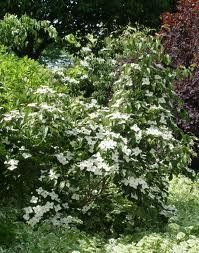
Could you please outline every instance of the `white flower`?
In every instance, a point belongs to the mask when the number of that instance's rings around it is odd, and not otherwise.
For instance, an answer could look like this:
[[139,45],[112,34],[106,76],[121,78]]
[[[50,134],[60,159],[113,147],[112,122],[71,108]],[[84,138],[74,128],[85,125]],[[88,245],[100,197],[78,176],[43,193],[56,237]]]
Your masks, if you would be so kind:
[[32,155],[28,153],[22,153],[23,158],[26,159],[30,157],[32,157]]
[[51,169],[50,168],[49,177],[51,180],[58,179],[60,175],[55,172],[55,170]]
[[43,190],[40,194],[41,196],[45,198],[49,195],[47,191]]
[[139,64],[131,63],[131,65],[130,63],[131,67],[135,68],[133,69],[141,70],[141,66],[140,68]]
[[88,77],[88,75],[86,74],[82,75],[80,78],[81,80],[89,78]]
[[70,83],[74,84],[78,84],[79,82],[80,81],[73,78],[67,77],[66,78],[65,76],[64,81],[68,81]]
[[49,197],[50,196],[52,200],[55,200],[59,202],[59,200],[58,195],[54,192],[53,191],[49,193]]
[[145,84],[146,85],[150,85],[150,81],[149,78],[143,78],[142,81],[143,86]]
[[92,52],[92,50],[90,48],[86,47],[82,47],[82,51],[85,52]]
[[162,79],[161,78],[161,76],[157,75],[155,75],[155,79],[158,80]]
[[54,94],[55,92],[53,89],[47,86],[40,86],[42,87],[38,88],[34,94]]
[[138,200],[138,196],[136,194],[132,194],[131,192],[131,198]]
[[146,130],[146,134],[148,135],[152,135],[156,137],[161,137],[166,140],[169,140],[173,138],[172,133],[173,132],[166,130],[168,129],[164,129],[158,130],[160,129],[151,126],[151,127]]
[[30,218],[29,214],[24,214],[23,217],[24,220],[28,221]]
[[102,132],[97,132],[96,134],[96,138],[100,140],[102,140],[104,137],[104,133]]
[[125,155],[130,156],[131,155],[131,151],[127,146],[123,146],[122,149],[123,153],[125,153]]
[[86,169],[87,170],[93,166],[93,162],[90,158],[90,160],[81,161],[79,165],[81,171],[82,170]]
[[37,103],[30,103],[26,106],[29,107],[34,107],[32,108],[37,107]]
[[142,153],[142,151],[139,147],[135,147],[137,148],[132,149],[132,153],[136,156],[137,156]]
[[79,200],[79,195],[74,193],[71,197],[71,199],[78,200]]
[[26,207],[23,209],[25,212],[25,213],[29,214],[33,212],[32,207]]
[[107,116],[108,117],[110,117],[110,119],[121,119],[119,120],[123,119],[125,120],[129,119],[130,115],[118,112],[114,112],[116,113],[113,113]]
[[46,103],[42,103],[41,102],[40,107],[42,110],[46,110],[52,112],[56,110],[57,109],[53,106],[49,105]]
[[62,203],[63,208],[68,209],[69,207],[68,203]]
[[89,136],[91,134],[91,130],[87,129],[84,127],[82,127],[79,131],[79,132]]
[[109,140],[105,140],[100,143],[99,148],[106,151],[106,150],[111,149],[115,149],[116,145],[117,147],[117,142],[114,141],[110,139]]
[[54,207],[54,203],[52,202],[47,201],[45,206],[43,207],[45,212],[50,210],[51,209],[55,208]]
[[140,128],[136,125],[138,124],[134,124],[133,127],[132,125],[130,129],[136,132],[139,132],[140,130]]
[[31,201],[30,199],[30,203],[37,203],[38,201],[38,197],[32,196]]
[[9,165],[7,168],[8,170],[12,171],[17,168],[19,161],[20,160],[11,159],[9,160],[4,162],[4,164]]
[[25,151],[26,150],[25,146],[22,146],[18,149],[21,151]]
[[55,206],[54,207],[55,212],[57,212],[61,210],[62,209],[60,205],[59,204]]
[[119,154],[116,150],[115,153],[112,153],[112,159],[116,164],[118,162],[119,158]]
[[55,156],[59,162],[63,165],[69,164],[68,163],[68,162],[63,154],[64,153],[59,153],[61,154],[56,154]]
[[146,182],[146,181],[141,178],[135,178],[132,176],[127,178],[123,180],[122,179],[122,183],[127,186],[128,185],[133,188],[136,189],[137,189],[138,185],[139,185],[143,188],[141,189],[144,190],[148,188],[149,188],[147,183]]
[[185,238],[186,234],[182,232],[179,232],[176,237],[178,239],[176,240],[181,240]]
[[152,97],[154,95],[153,92],[148,91],[150,90],[147,90],[145,95],[149,97]]
[[132,80],[128,80],[126,83],[126,86],[130,87],[134,85],[133,84]]
[[166,101],[164,97],[162,97],[158,99],[159,104],[160,103],[164,103],[165,105]]
[[38,187],[40,188],[36,189],[36,192],[40,195],[44,190],[43,191],[42,187]]
[[166,126],[167,122],[165,118],[164,115],[161,115],[160,123],[165,124]]
[[135,133],[136,142],[139,143],[142,138],[142,132],[140,130],[139,132]]
[[15,118],[21,118],[22,117],[22,113],[21,115],[20,112],[17,110],[14,110],[10,111],[10,113],[7,113],[2,116],[4,116],[3,120],[6,121],[10,121]]

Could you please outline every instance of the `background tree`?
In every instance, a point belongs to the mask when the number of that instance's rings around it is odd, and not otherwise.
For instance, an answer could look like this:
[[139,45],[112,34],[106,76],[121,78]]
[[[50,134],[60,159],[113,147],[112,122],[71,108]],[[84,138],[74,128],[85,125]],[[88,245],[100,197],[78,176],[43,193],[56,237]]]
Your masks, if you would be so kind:
[[19,18],[13,15],[7,14],[2,21],[0,19],[0,43],[6,46],[13,51],[20,57],[26,55],[33,59],[37,59],[45,48],[48,45],[56,40],[57,36],[57,32],[55,28],[51,25],[50,25],[48,21],[38,21],[29,17],[24,15]]
[[[199,0],[179,0],[177,7],[177,13],[163,13],[163,26],[161,31],[162,39],[165,49],[166,53],[170,54],[172,58],[172,63],[173,67],[177,67],[181,65],[188,67],[193,66],[194,68],[193,74],[193,78],[186,78],[181,81],[177,81],[175,84],[175,88],[177,93],[184,101],[184,106],[187,111],[189,115],[190,120],[186,122],[179,120],[178,123],[181,128],[186,132],[190,132],[199,137],[199,24]],[[193,159],[192,166],[194,168],[198,171],[199,169],[199,148],[196,143],[196,150],[198,154],[198,158]]]
[[[170,10],[173,8],[175,0],[114,0],[110,1],[102,0],[80,0],[78,1],[66,0],[8,0],[1,3],[0,18],[3,18],[6,13],[14,14],[20,17],[24,14],[38,20],[49,20],[50,24],[56,28],[60,37],[63,37],[68,34],[78,32],[82,35],[89,33],[92,33],[98,34],[102,27],[105,32],[106,30],[106,35],[119,27],[129,25],[127,24],[137,22],[152,27],[157,27],[160,23],[160,15],[163,11]],[[49,43],[48,39],[44,38],[42,39],[45,41],[44,45]],[[46,37],[45,32],[43,37]]]

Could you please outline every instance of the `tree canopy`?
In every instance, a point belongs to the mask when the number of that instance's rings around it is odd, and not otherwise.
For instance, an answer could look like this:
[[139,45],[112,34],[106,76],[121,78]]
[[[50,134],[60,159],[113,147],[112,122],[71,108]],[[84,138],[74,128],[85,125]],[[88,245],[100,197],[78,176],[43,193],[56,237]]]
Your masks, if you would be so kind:
[[3,2],[0,13],[1,18],[7,13],[15,14],[20,16],[26,14],[31,17],[41,20],[46,19],[53,23],[60,34],[70,33],[79,30],[86,32],[98,29],[100,23],[102,22],[107,29],[112,29],[116,26],[121,25],[126,25],[130,22],[138,22],[152,26],[156,26],[160,24],[160,19],[159,17],[162,12],[173,8],[175,0],[114,0],[110,1],[102,0],[81,0],[77,1],[69,0],[11,0]]

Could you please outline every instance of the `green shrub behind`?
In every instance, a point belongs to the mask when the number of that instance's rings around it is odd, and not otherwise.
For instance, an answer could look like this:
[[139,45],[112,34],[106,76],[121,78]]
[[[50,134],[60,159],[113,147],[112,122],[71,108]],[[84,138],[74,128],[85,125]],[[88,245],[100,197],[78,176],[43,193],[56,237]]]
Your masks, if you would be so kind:
[[19,58],[7,52],[6,48],[1,46],[0,51],[0,85],[1,93],[0,97],[1,101],[1,106],[4,111],[9,110],[16,109],[22,106],[24,106],[31,102],[31,98],[29,93],[41,85],[48,85],[53,82],[53,77],[50,72],[35,61],[27,58],[28,57]]

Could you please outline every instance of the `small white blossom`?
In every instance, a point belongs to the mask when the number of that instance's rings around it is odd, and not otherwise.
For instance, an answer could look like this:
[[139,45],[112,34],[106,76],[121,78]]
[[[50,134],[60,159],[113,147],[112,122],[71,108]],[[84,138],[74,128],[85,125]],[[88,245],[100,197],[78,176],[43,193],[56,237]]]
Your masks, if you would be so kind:
[[115,149],[116,145],[117,147],[117,142],[114,141],[110,139],[109,140],[105,140],[101,142],[99,146],[102,150]]
[[30,103],[26,106],[29,107],[34,107],[32,108],[37,107],[37,103]]
[[79,195],[74,193],[71,197],[71,199],[78,200],[79,200]]
[[136,132],[139,132],[140,130],[140,128],[136,125],[138,124],[134,124],[133,127],[132,125],[130,129]]
[[31,201],[30,199],[30,203],[37,203],[38,201],[38,197],[32,196]]
[[4,162],[5,165],[10,165],[6,168],[11,171],[12,171],[16,169],[18,165],[19,161],[20,160],[11,159],[9,160]]
[[50,169],[49,173],[49,177],[51,180],[55,180],[59,178],[60,175],[58,173],[57,174],[55,170],[51,169]]
[[56,154],[55,156],[59,162],[63,165],[69,164],[68,163],[68,162],[63,154],[64,153],[59,153],[61,154]]
[[143,86],[145,84],[146,85],[150,85],[150,81],[149,78],[143,78],[142,81]]
[[35,94],[54,94],[55,92],[53,89],[47,86],[42,86],[36,90]]
[[126,120],[129,119],[130,115],[118,112],[114,112],[116,113],[113,113],[107,116],[111,119],[117,119],[121,120],[122,119]]
[[32,157],[32,155],[28,153],[22,153],[23,158],[26,159]]
[[132,149],[132,153],[136,156],[137,156],[142,153],[142,151],[139,147],[135,147],[137,148]]

